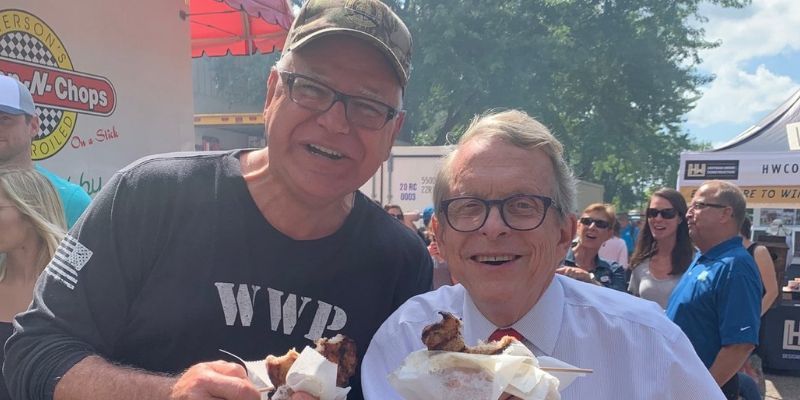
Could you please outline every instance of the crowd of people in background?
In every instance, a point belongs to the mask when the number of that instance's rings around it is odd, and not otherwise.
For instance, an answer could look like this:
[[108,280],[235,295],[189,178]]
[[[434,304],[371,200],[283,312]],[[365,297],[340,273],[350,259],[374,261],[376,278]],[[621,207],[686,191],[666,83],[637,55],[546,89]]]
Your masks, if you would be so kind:
[[[191,398],[259,399],[261,395],[239,363],[218,360],[220,347],[251,360],[278,353],[330,334],[344,333],[356,340],[363,369],[351,382],[351,399],[389,399],[401,397],[386,379],[408,354],[421,348],[420,331],[447,310],[463,320],[464,338],[472,344],[511,331],[533,354],[550,356],[595,372],[567,387],[562,395],[567,399],[760,399],[750,374],[740,372],[758,342],[760,319],[777,298],[775,271],[768,249],[752,242],[743,193],[725,181],[706,181],[688,202],[673,188],[653,191],[643,215],[630,216],[608,204],[594,203],[575,213],[575,184],[561,143],[538,121],[519,110],[486,113],[474,119],[438,173],[432,207],[405,213],[397,204],[377,205],[357,190],[385,160],[404,122],[403,95],[410,75],[411,37],[402,20],[380,1],[368,0],[375,26],[357,23],[342,0],[311,0],[299,11],[280,60],[270,71],[264,115],[270,138],[269,148],[203,154],[151,156],[120,170],[92,202],[82,189],[33,163],[28,150],[40,127],[30,92],[15,79],[0,75],[0,343],[5,342],[0,399]],[[308,399],[308,393],[295,393],[292,400]]]

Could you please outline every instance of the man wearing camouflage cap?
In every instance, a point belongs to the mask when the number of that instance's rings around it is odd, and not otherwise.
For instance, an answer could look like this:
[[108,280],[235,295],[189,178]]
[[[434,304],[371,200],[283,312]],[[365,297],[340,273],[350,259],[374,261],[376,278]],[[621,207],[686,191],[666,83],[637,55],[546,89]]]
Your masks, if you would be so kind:
[[[410,69],[411,37],[406,27],[390,9],[376,0],[311,0],[301,10],[290,31],[281,60],[270,70],[264,116],[270,146],[266,149],[162,155],[142,159],[117,173],[101,192],[68,237],[40,280],[31,309],[17,318],[17,331],[7,342],[4,372],[12,396],[21,399],[260,399],[258,387],[249,380],[244,369],[220,352],[220,348],[250,361],[284,353],[293,347],[299,351],[316,339],[343,334],[355,339],[360,359],[377,327],[405,300],[431,287],[431,260],[419,238],[358,191],[387,157],[403,122],[402,100]],[[360,380],[351,379],[349,399],[362,399]]]

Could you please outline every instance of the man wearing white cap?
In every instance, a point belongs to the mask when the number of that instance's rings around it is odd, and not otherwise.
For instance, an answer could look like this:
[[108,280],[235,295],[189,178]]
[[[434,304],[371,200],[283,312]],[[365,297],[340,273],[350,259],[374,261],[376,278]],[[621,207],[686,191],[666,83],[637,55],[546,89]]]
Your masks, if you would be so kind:
[[13,77],[0,75],[0,167],[23,168],[34,168],[49,179],[58,192],[64,208],[69,228],[74,224],[92,200],[89,196],[80,186],[70,182],[33,163],[30,150],[31,141],[37,134],[39,130],[39,120],[36,115],[34,102],[30,92],[23,84]]

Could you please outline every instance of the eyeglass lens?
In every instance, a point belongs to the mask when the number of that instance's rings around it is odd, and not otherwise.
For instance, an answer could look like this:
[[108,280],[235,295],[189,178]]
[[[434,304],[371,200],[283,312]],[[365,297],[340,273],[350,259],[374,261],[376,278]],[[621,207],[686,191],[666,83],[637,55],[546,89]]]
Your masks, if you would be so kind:
[[677,216],[677,211],[673,208],[662,209],[648,208],[647,211],[647,216],[650,218],[656,218],[659,214],[665,219],[671,219]]
[[695,201],[697,202],[692,202],[689,207],[691,209],[703,209],[708,207],[715,208],[724,208],[728,207],[728,206],[721,204],[703,202]]
[[602,229],[606,229],[610,226],[609,222],[604,220],[594,219],[587,217],[583,217],[578,221],[582,224],[586,226],[590,226],[594,223],[596,227]]
[[542,222],[551,201],[549,198],[531,195],[518,195],[499,200],[487,200],[471,197],[458,198],[446,200],[444,209],[448,222],[453,229],[463,232],[475,231],[483,226],[488,218],[491,206],[499,205],[500,214],[506,225],[515,230],[531,230],[537,228]]
[[331,108],[338,99],[344,103],[347,120],[354,124],[369,129],[380,129],[395,115],[396,111],[390,107],[377,101],[361,97],[348,95],[338,92],[323,84],[298,74],[288,74],[291,100],[304,107],[317,111],[324,112]]

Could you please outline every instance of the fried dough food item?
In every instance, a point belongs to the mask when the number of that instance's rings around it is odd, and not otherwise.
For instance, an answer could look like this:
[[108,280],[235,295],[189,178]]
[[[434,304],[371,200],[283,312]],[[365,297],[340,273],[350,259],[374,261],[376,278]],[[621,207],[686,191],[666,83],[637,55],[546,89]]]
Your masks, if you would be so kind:
[[464,352],[467,347],[464,342],[461,332],[461,321],[450,313],[444,312],[439,312],[443,317],[442,321],[426,326],[422,332],[422,341],[427,347],[429,351],[441,351]]
[[349,380],[356,372],[357,366],[356,346],[354,340],[344,335],[339,334],[330,339],[324,338],[317,339],[315,350],[317,351],[327,359],[338,365],[337,374],[337,386],[342,387],[346,387]]
[[267,369],[270,380],[275,387],[283,386],[286,381],[286,377],[290,368],[298,357],[299,353],[292,347],[284,356],[278,356],[268,355],[265,361],[267,365]]
[[[315,350],[329,361],[337,365],[337,386],[342,387],[346,387],[349,380],[356,372],[357,365],[356,346],[354,340],[344,335],[339,334],[332,338],[321,338],[314,342],[316,345]],[[293,348],[282,356],[278,356],[268,355],[265,360],[267,367],[269,377],[273,385],[277,388],[285,385],[286,381],[286,377],[290,368],[298,357],[299,353]]]
[[[429,351],[437,351],[454,352],[483,355],[497,355],[503,353],[517,339],[510,336],[505,336],[499,340],[486,343],[480,343],[476,346],[466,346],[461,331],[462,322],[452,314],[447,312],[438,312],[443,316],[442,320],[425,327],[422,332],[422,341],[427,347]],[[432,372],[443,381],[446,389],[441,398],[445,400],[483,399],[491,397],[493,375],[482,368],[465,365],[463,366],[450,366]]]
[[482,343],[476,346],[467,346],[464,341],[461,331],[461,321],[451,313],[445,312],[439,312],[443,317],[442,321],[427,326],[423,329],[422,336],[422,341],[427,347],[429,351],[447,351],[474,354],[492,355],[501,354],[512,343],[517,340],[510,336],[506,336],[497,341],[486,343]]

